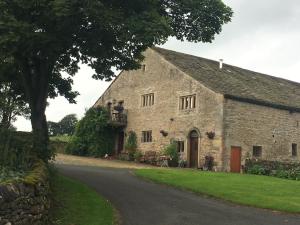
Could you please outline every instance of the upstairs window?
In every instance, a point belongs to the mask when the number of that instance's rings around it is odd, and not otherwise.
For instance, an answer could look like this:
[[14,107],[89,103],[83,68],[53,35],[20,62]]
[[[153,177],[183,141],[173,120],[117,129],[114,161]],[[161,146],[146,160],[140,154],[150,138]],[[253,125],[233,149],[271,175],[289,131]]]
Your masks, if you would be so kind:
[[145,143],[148,142],[152,142],[152,131],[142,131],[142,138],[141,142]]
[[253,146],[253,157],[257,157],[258,158],[262,156],[262,146]]
[[297,157],[298,153],[296,152],[298,151],[297,148],[297,144],[293,143],[292,146],[292,155],[293,157]]
[[142,95],[142,100],[141,98],[142,106],[142,107],[146,107],[154,105],[154,93],[152,93],[148,94]]
[[180,110],[192,109],[196,108],[196,95],[187,95],[189,96],[184,96],[180,97]]

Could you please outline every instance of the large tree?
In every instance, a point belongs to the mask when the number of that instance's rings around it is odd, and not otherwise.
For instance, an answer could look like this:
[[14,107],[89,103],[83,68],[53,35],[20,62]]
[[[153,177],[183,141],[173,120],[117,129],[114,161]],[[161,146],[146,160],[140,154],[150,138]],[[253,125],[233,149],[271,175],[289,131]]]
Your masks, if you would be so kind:
[[13,123],[15,121],[17,116],[21,116],[28,117],[29,113],[29,109],[27,104],[25,100],[23,99],[21,95],[15,92],[11,83],[6,83],[2,82],[4,83],[0,83],[0,129],[8,129],[13,126],[12,125],[12,121]]
[[30,112],[29,113],[29,108],[23,91],[22,86],[19,82],[16,82],[19,76],[17,71],[11,58],[7,60],[0,60],[0,129],[7,129],[12,127],[12,122],[15,121],[17,116],[23,116],[28,117]]
[[[72,91],[72,78],[79,69],[79,63],[87,64],[96,71],[92,78],[110,80],[115,76],[111,68],[114,67],[120,70],[137,69],[142,58],[142,52],[154,45],[164,43],[170,35],[178,39],[199,42],[210,42],[214,39],[214,35],[220,33],[222,25],[230,21],[233,11],[220,0],[71,0],[0,0],[0,58],[4,60],[12,58],[19,73],[20,77],[11,82],[20,82],[22,86],[31,110],[31,120],[34,137],[34,146],[39,156],[46,160],[48,156],[46,151],[48,141],[47,126],[45,112],[48,97],[64,96],[73,104],[77,93]],[[60,72],[64,72],[69,76],[62,76]]]
[[73,135],[74,131],[75,131],[76,125],[78,121],[76,114],[69,114],[64,117],[58,122],[49,121],[47,122],[48,128],[48,134],[52,136],[63,135],[69,135],[69,136]]

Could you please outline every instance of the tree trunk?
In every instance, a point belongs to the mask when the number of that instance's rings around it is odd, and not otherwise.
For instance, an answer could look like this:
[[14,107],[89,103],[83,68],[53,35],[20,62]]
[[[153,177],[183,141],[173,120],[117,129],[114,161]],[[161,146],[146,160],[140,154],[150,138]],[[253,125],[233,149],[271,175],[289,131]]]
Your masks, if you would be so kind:
[[51,158],[52,154],[48,148],[49,138],[48,133],[47,122],[45,112],[47,103],[49,84],[49,80],[51,75],[52,69],[47,61],[42,60],[35,58],[29,62],[25,60],[23,62],[23,71],[22,78],[27,100],[29,104],[31,113],[31,119],[33,138],[33,148],[38,158],[42,159],[46,162]]
[[33,138],[33,148],[37,154],[38,158],[42,159],[46,162],[50,157],[51,159],[51,154],[48,148],[49,139],[48,135],[47,122],[44,109],[43,111],[42,109],[41,111],[42,107],[33,107],[35,108],[31,108],[31,119]]

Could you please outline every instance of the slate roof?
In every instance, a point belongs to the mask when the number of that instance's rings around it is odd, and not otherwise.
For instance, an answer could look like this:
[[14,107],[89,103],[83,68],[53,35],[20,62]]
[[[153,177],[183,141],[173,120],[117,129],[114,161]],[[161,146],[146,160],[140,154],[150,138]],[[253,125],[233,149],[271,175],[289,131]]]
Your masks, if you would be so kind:
[[166,60],[188,75],[192,77],[208,88],[218,93],[222,94],[227,98],[233,99],[241,101],[283,109],[300,112],[300,84],[292,81],[263,74],[225,64],[223,64],[223,68],[219,70],[219,62],[203,58],[177,52],[156,47],[151,48],[157,52]]

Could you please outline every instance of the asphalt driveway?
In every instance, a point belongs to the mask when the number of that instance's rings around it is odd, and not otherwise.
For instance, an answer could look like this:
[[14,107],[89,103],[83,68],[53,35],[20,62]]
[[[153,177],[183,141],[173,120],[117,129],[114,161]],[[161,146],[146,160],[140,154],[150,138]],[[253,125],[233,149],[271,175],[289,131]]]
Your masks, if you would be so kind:
[[106,168],[68,165],[56,165],[62,174],[79,180],[85,183],[106,198],[110,200],[119,211],[123,225],[300,225],[300,215],[283,214],[281,213],[241,206],[237,206],[232,204],[216,200],[198,196],[192,193],[187,192],[141,180],[132,175],[129,169]]

